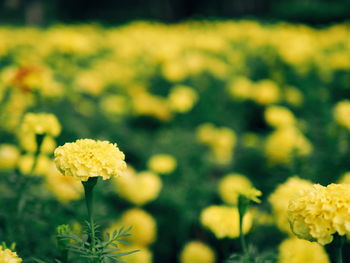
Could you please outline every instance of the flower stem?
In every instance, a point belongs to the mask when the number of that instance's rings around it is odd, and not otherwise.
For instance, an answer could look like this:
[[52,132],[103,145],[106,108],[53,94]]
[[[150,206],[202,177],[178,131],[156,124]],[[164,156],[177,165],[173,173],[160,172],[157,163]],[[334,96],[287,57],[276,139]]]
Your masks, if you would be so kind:
[[336,253],[335,257],[336,255],[336,261],[334,262],[339,263],[343,263],[343,259],[342,250],[344,244],[345,238],[345,236],[336,235],[335,237],[336,247],[336,252],[334,253]]
[[90,235],[89,239],[90,239],[92,251],[93,250],[95,249],[95,229],[93,217],[93,189],[97,183],[98,177],[90,177],[86,182],[82,182],[82,183],[84,187],[85,196],[86,204],[88,215],[90,227]]
[[244,234],[243,231],[243,216],[245,216],[240,213],[239,216],[239,233],[240,241],[243,253],[244,254],[246,254],[247,250],[247,247]]

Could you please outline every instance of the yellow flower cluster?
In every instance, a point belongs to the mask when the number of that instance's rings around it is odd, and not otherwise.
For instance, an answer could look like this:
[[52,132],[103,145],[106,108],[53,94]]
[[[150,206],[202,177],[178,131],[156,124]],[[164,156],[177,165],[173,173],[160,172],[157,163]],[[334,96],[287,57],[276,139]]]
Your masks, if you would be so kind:
[[171,173],[175,170],[177,166],[177,162],[175,158],[173,156],[166,154],[158,154],[153,156],[148,160],[147,165],[150,170],[160,174],[167,174]]
[[20,153],[17,147],[13,145],[9,144],[1,144],[0,147],[0,167],[1,171],[2,169],[6,170],[9,169],[13,169],[17,164],[20,154]]
[[294,126],[296,124],[296,120],[292,112],[287,108],[286,107],[273,105],[266,108],[264,115],[266,122],[271,126],[275,128],[281,128],[290,126]]
[[214,263],[215,261],[215,252],[207,245],[199,241],[191,241],[185,245],[180,255],[180,262],[183,263]]
[[233,154],[233,150],[236,144],[236,139],[237,141],[236,135],[234,131],[228,128],[224,127],[216,127],[210,123],[206,123],[201,125],[197,128],[197,137],[200,142],[204,144],[210,148],[212,157],[215,162],[219,164],[227,164],[231,162]]
[[[225,237],[230,238],[237,238],[239,235],[239,216],[238,209],[233,207],[213,205],[206,208],[201,212],[200,219],[201,224],[215,234],[216,237],[220,239]],[[243,219],[243,232],[246,233],[251,229],[252,223],[252,215],[249,210],[245,215]]]
[[124,199],[136,205],[141,206],[154,200],[158,197],[159,194],[162,187],[162,182],[158,175],[150,171],[146,171],[138,173],[129,166],[127,170],[121,177],[115,177],[113,181],[115,184],[118,195]]
[[345,100],[337,103],[334,107],[333,112],[334,118],[337,123],[342,126],[348,130],[350,130],[350,101],[346,100]]
[[21,263],[22,261],[22,259],[18,257],[17,253],[10,250],[11,249],[3,248],[1,245],[0,248],[0,263]]
[[219,182],[219,193],[221,198],[226,204],[237,205],[238,198],[239,194],[247,196],[247,198],[259,203],[259,201],[256,197],[261,195],[261,192],[255,189],[249,179],[243,175],[237,174],[232,173],[225,176]]
[[146,247],[151,244],[156,240],[157,232],[157,225],[154,218],[150,214],[143,210],[138,208],[130,209],[123,213],[119,221],[113,224],[105,230],[106,233],[113,233],[114,230],[118,230],[121,226],[126,227],[132,227],[131,234],[126,240],[132,244],[130,245],[136,245],[142,247]]
[[279,252],[278,257],[278,263],[330,263],[328,256],[324,248],[320,245],[316,243],[292,237],[283,241],[280,245],[278,249]]
[[296,198],[291,200],[288,207],[288,217],[293,233],[300,238],[308,240],[316,241],[323,245],[330,243],[333,239],[333,234],[337,233],[342,236],[346,234],[350,234],[350,226],[348,223],[350,219],[350,212],[349,208],[350,200],[350,189],[349,185],[339,184],[331,184],[326,187],[316,184],[312,188],[302,192]]
[[173,111],[183,113],[189,112],[193,107],[197,101],[198,100],[198,96],[196,92],[193,88],[182,85],[178,85],[172,88],[168,98],[170,107]]
[[297,196],[299,192],[307,189],[312,187],[312,183],[308,181],[295,176],[290,178],[285,182],[277,187],[273,193],[269,196],[268,200],[272,208],[273,215],[274,215],[277,226],[280,230],[288,234],[292,234],[288,220],[288,207],[289,201]]
[[129,245],[125,245],[121,247],[125,252],[139,250],[136,252],[122,257],[123,261],[123,262],[130,263],[152,263],[153,261],[153,255],[151,251],[147,248],[138,246]]
[[98,141],[90,139],[80,139],[73,143],[67,143],[57,148],[54,153],[56,166],[65,176],[72,176],[82,181],[86,181],[91,177],[96,177],[100,176],[105,180],[115,176],[121,175],[126,170],[126,164],[124,160],[125,156],[119,149],[116,144],[112,144],[107,141]]

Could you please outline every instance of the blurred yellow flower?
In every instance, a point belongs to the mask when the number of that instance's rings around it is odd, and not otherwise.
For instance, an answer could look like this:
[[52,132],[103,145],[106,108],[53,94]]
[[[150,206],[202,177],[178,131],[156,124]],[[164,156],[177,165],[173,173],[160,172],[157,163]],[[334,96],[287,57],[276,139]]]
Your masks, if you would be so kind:
[[230,82],[228,88],[229,92],[232,97],[240,100],[244,100],[251,99],[254,95],[254,89],[253,82],[248,79],[245,77],[239,77],[234,79]]
[[167,174],[171,173],[175,170],[177,166],[177,162],[175,158],[171,155],[167,154],[157,154],[155,155],[154,155],[148,160],[147,165],[148,168],[153,171],[160,174]]
[[154,200],[158,197],[159,194],[162,187],[162,182],[158,175],[154,174],[153,172],[147,171],[136,173],[133,169],[128,167],[127,171],[120,177],[115,177],[114,180],[117,192],[119,196],[128,201],[136,205],[141,206]]
[[[238,209],[234,207],[222,206],[214,205],[206,208],[201,212],[200,219],[201,224],[215,234],[215,236],[219,239],[227,237],[228,238],[237,238],[239,235],[239,216]],[[243,232],[246,233],[251,229],[252,223],[252,215],[249,210],[245,215],[243,219]]]
[[169,95],[168,100],[171,109],[175,112],[185,113],[190,111],[194,106],[198,99],[198,96],[196,92],[193,88],[187,86],[181,85],[177,85],[172,88]]
[[1,246],[0,247],[0,262],[3,263],[21,263],[22,261],[22,259],[18,256],[16,252],[11,251],[11,250],[6,248],[6,249]]
[[276,130],[271,133],[266,140],[265,147],[265,153],[267,157],[270,164],[284,164],[288,163],[293,159],[293,155],[300,156],[308,156],[311,152],[313,148],[310,142],[301,132],[301,131],[293,127],[284,127]]
[[17,147],[13,145],[9,144],[1,144],[0,147],[0,170],[14,169],[17,164],[20,154],[20,153]]
[[267,105],[275,103],[279,101],[280,99],[280,92],[279,88],[276,83],[271,80],[261,80],[258,82],[254,83],[254,90],[253,97],[252,99],[257,103],[263,105]]
[[350,130],[350,101],[346,100],[338,102],[334,107],[333,112],[333,113],[335,121],[340,125],[349,130]]
[[279,245],[278,252],[279,250],[278,259],[278,263],[330,263],[330,261],[326,251],[322,246],[316,243],[292,237],[285,240]]
[[284,97],[285,101],[291,105],[296,107],[302,105],[304,101],[304,96],[302,92],[298,89],[293,87],[287,87],[285,90]]
[[277,226],[280,230],[288,234],[293,235],[288,221],[288,207],[289,201],[297,196],[300,191],[306,190],[312,187],[312,182],[302,179],[298,177],[294,176],[295,177],[290,177],[287,181],[277,187],[273,193],[269,196],[268,200],[272,208],[273,215],[274,215]]
[[264,117],[266,122],[271,126],[277,128],[282,128],[288,126],[293,126],[296,124],[296,120],[292,112],[287,108],[286,107],[273,105],[266,108],[264,112]]
[[102,97],[99,104],[100,109],[109,116],[114,117],[118,117],[124,115],[128,112],[130,107],[129,102],[125,96],[119,95],[107,95],[109,96]]
[[301,192],[296,198],[290,200],[288,208],[288,217],[293,233],[300,238],[312,241],[316,241],[321,244],[324,245],[332,242],[334,233],[336,233],[342,236],[350,233],[350,227],[348,223],[350,216],[349,203],[350,205],[350,186],[343,184],[331,184],[326,187],[316,184],[311,188]]
[[124,246],[122,246],[123,252],[126,252],[138,250],[137,252],[127,255],[122,257],[123,262],[130,263],[152,263],[153,261],[153,256],[152,252],[148,248],[140,246],[128,245]]
[[212,248],[211,248],[207,245],[199,241],[191,241],[186,244],[182,250],[180,256],[180,262],[183,263],[214,263],[215,261],[215,253]]
[[[50,158],[45,155],[41,154],[36,157],[32,154],[26,154],[19,157],[18,164],[19,171],[23,174],[27,175],[31,175],[31,172],[35,175],[45,175],[48,171],[50,168],[51,162]],[[35,158],[37,158],[36,164],[35,162]],[[33,173],[32,171],[33,167],[34,168]],[[35,167],[32,166],[36,165],[35,166]]]
[[156,240],[157,231],[157,227],[155,219],[151,215],[145,211],[141,209],[137,208],[132,208],[134,209],[130,209],[123,213],[119,221],[113,224],[105,230],[106,233],[113,233],[114,230],[118,230],[121,227],[132,227],[130,232],[131,236],[129,236],[126,240],[132,244],[130,245],[136,245],[144,247],[149,245]]
[[340,184],[350,184],[350,172],[347,172],[343,174],[339,181]]
[[80,139],[73,143],[67,143],[57,148],[54,153],[56,166],[65,176],[72,176],[82,181],[87,181],[91,177],[96,177],[101,176],[105,180],[115,176],[121,175],[126,170],[126,164],[124,160],[125,156],[119,149],[116,144],[113,144],[107,141],[98,141],[90,139]]

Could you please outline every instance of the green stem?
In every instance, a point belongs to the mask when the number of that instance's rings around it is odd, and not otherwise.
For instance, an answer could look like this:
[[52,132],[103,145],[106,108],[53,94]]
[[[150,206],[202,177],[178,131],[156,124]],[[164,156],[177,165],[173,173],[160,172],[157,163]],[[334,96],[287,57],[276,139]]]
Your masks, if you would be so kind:
[[245,216],[240,213],[239,216],[239,233],[240,241],[243,253],[244,254],[248,253],[247,252],[247,247],[244,234],[243,231],[243,216]]
[[336,235],[335,237],[336,247],[336,252],[334,253],[336,253],[335,257],[336,255],[336,261],[334,262],[339,263],[343,263],[343,259],[342,250],[344,244],[345,238],[345,236]]
[[90,227],[90,234],[91,236],[89,238],[91,242],[91,247],[94,252],[95,248],[95,242],[96,244],[95,237],[95,230],[93,216],[93,190],[97,182],[98,178],[99,177],[90,177],[86,182],[82,182],[82,183],[84,187],[85,196],[86,204],[88,215]]

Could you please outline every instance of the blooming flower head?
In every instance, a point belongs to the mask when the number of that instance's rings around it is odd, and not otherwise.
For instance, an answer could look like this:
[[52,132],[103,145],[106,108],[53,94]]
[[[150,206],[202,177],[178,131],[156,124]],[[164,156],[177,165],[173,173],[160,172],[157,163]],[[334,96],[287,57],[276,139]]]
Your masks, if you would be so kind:
[[333,111],[334,118],[337,123],[342,126],[349,130],[350,130],[350,101],[346,100],[345,100],[337,103],[334,108]]
[[172,156],[167,154],[158,154],[153,156],[148,160],[147,164],[148,168],[153,171],[160,174],[167,174],[171,173],[176,169],[177,163],[176,159]]
[[147,246],[154,242],[156,238],[157,232],[157,225],[155,220],[150,214],[143,210],[138,208],[134,208],[128,210],[122,214],[121,219],[117,222],[111,225],[105,232],[109,233],[113,233],[113,231],[118,230],[121,226],[128,227],[132,227],[130,234],[132,235],[125,239],[133,245]]
[[266,79],[267,80],[261,80],[258,82],[254,84],[254,95],[253,100],[257,103],[261,105],[267,105],[278,102],[280,98],[280,93],[279,88],[274,81]]
[[324,248],[320,245],[316,243],[292,237],[283,241],[279,246],[278,251],[279,251],[278,260],[279,263],[330,263],[328,256]]
[[15,167],[19,158],[20,154],[20,153],[16,146],[9,144],[1,144],[0,147],[0,169],[11,169]]
[[[252,195],[250,194],[254,194],[251,189],[253,189],[253,186],[249,179],[243,175],[237,174],[232,173],[227,175],[220,180],[219,185],[219,193],[221,198],[225,203],[230,204],[236,205],[237,203],[239,194],[246,195],[248,195],[247,196],[249,200]],[[255,197],[251,197],[256,200],[256,195]]]
[[317,242],[323,245],[330,243],[333,239],[333,234],[337,233],[340,235],[350,234],[350,226],[349,222],[350,218],[350,212],[349,208],[350,202],[350,186],[342,184],[331,184],[326,187],[316,184],[312,188],[300,193],[299,196],[289,202],[288,211],[288,217],[293,233],[300,238]]
[[[206,208],[201,212],[200,219],[201,224],[215,234],[216,237],[220,239],[225,237],[232,238],[237,238],[239,235],[239,216],[238,209],[234,207],[222,206],[213,205]],[[245,215],[243,219],[243,233],[248,233],[252,225],[252,215],[249,210]]]
[[271,205],[273,214],[278,228],[282,231],[288,234],[292,234],[288,220],[288,207],[289,201],[297,196],[300,191],[308,189],[312,187],[312,182],[308,181],[295,176],[290,178],[285,182],[277,187],[273,193],[269,196],[268,200]]
[[266,122],[273,127],[278,128],[287,126],[291,126],[295,125],[296,121],[296,120],[292,112],[288,109],[282,106],[278,106],[274,105],[270,106],[265,110],[264,115]]
[[215,261],[215,254],[213,250],[207,245],[199,241],[192,241],[188,243],[187,243],[183,249],[180,255],[180,262],[183,263],[214,263]]
[[0,248],[0,263],[21,263],[22,261],[22,259],[18,257],[17,253],[10,250],[11,249],[3,248],[1,245]]
[[124,160],[125,156],[119,149],[116,144],[113,144],[107,141],[98,141],[90,139],[80,139],[73,143],[67,143],[57,148],[54,153],[56,166],[64,175],[76,177],[78,179],[82,181],[86,181],[91,177],[96,177],[100,176],[105,180],[115,176],[118,176],[124,172],[126,168],[126,164]]
[[159,194],[162,187],[162,182],[159,176],[150,171],[146,171],[138,173],[128,166],[127,170],[122,177],[115,177],[113,181],[115,184],[118,195],[124,199],[136,205],[140,206],[152,201],[157,198]]
[[196,92],[193,88],[182,85],[179,85],[172,88],[168,98],[169,104],[171,109],[176,112],[185,113],[191,110],[197,101],[198,100],[198,96]]

